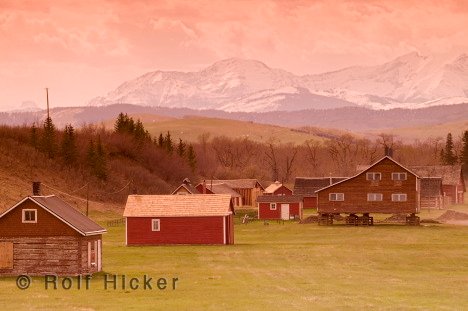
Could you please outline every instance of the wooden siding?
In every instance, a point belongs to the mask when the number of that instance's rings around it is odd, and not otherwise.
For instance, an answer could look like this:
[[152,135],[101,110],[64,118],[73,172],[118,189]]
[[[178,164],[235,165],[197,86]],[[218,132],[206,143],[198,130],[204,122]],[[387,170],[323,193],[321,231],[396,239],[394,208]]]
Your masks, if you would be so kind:
[[264,220],[276,220],[281,219],[281,205],[284,204],[289,204],[289,209],[290,217],[297,217],[301,219],[302,219],[302,212],[301,203],[276,203],[277,208],[275,209],[277,210],[271,210],[270,207],[270,203],[258,203],[258,208],[259,208],[258,212],[259,214],[258,215],[259,219]]
[[[216,216],[212,217],[127,217],[127,245],[148,245],[171,244],[223,244],[225,235],[223,230],[225,221],[223,216]],[[160,231],[152,231],[151,224],[151,219],[160,219]],[[230,232],[232,237],[233,239],[233,232]]]
[[262,195],[263,191],[258,187],[256,188],[235,188],[234,190],[239,193],[242,197],[242,201],[243,205],[252,206],[256,200],[259,195]]
[[[46,236],[44,237],[53,236],[72,236],[77,237],[81,236],[78,232],[62,221],[30,200],[27,200],[5,215],[0,220],[0,237],[9,237],[28,236],[35,237]],[[37,223],[22,223],[22,209],[37,209]]]
[[[371,168],[356,176],[343,182],[334,185],[318,192],[318,213],[387,213],[391,214],[396,213],[415,213],[419,212],[419,181],[416,176],[408,172],[406,181],[393,181],[390,175],[394,172],[406,172],[406,170],[389,159],[385,157],[383,160]],[[367,202],[367,193],[379,193],[383,194],[383,201]],[[381,173],[382,179],[379,181],[372,181],[366,180],[366,172],[377,172]],[[392,202],[391,196],[398,193],[403,193],[407,194],[407,202]],[[329,201],[329,193],[344,193],[344,201]]]
[[306,209],[316,209],[317,207],[317,197],[304,197],[303,202],[303,208]]
[[421,198],[421,209],[443,209],[444,207],[444,201],[442,196],[424,196],[422,197]]
[[13,243],[13,267],[10,269],[0,269],[0,275],[17,275],[21,274],[32,275],[43,275],[47,274],[66,275],[91,274],[98,271],[98,266],[88,268],[88,254],[87,241],[101,240],[101,234],[89,237],[59,237],[55,236],[51,237],[0,237],[1,242]]

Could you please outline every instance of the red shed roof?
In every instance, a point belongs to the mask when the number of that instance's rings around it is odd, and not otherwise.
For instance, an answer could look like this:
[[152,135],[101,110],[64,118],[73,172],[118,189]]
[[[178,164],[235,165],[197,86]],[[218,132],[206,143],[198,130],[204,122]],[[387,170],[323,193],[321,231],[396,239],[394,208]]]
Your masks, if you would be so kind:
[[70,205],[54,195],[48,196],[30,196],[25,198],[12,207],[10,208],[0,215],[0,218],[14,209],[25,201],[30,200],[62,221],[81,234],[85,236],[100,234],[105,233],[106,230],[87,217]]
[[195,194],[191,195],[129,195],[127,201],[123,216],[126,217],[186,217],[209,216],[226,216],[234,213],[231,201],[231,196],[224,194]]
[[260,203],[296,203],[301,202],[303,201],[303,197],[298,195],[278,195],[280,196],[272,195],[264,195],[262,196],[258,196],[257,198],[257,202]]

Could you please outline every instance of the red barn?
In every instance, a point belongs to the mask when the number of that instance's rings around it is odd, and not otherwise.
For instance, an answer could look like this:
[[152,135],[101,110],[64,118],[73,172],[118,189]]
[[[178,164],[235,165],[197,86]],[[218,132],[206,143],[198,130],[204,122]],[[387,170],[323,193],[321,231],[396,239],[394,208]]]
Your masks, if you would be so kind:
[[31,196],[23,199],[0,215],[0,275],[45,275],[49,274],[68,275],[91,274],[102,270],[102,235],[106,230],[65,202],[55,196]]
[[285,220],[294,219],[302,219],[303,213],[303,204],[301,196],[293,195],[283,195],[279,196],[269,195],[265,195],[257,197],[258,215],[258,219],[269,220],[276,220],[281,219]]
[[292,190],[287,187],[283,184],[278,181],[277,181],[273,183],[266,188],[265,187],[264,195],[291,195],[293,194]]
[[177,244],[234,244],[233,208],[230,195],[192,194],[194,195],[132,195],[128,197],[124,213],[126,220],[126,245],[154,245]]

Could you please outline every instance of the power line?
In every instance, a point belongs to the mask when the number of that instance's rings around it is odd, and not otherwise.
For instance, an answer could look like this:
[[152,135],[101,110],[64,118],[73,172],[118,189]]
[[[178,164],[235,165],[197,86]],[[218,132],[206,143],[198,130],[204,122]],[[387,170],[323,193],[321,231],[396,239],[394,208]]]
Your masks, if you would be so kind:
[[87,200],[80,197],[75,196],[70,194],[57,189],[50,186],[46,184],[42,183],[41,184],[48,188],[52,190],[68,196],[82,201],[87,202]]

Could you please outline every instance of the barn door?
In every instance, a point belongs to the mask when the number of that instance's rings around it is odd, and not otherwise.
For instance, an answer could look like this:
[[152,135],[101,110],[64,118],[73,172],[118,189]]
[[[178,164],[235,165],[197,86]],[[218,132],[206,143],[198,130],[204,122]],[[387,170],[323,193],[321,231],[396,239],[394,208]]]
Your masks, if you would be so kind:
[[284,220],[289,220],[290,214],[290,208],[289,204],[281,204],[281,219]]
[[0,242],[0,269],[13,269],[13,243],[11,242]]

